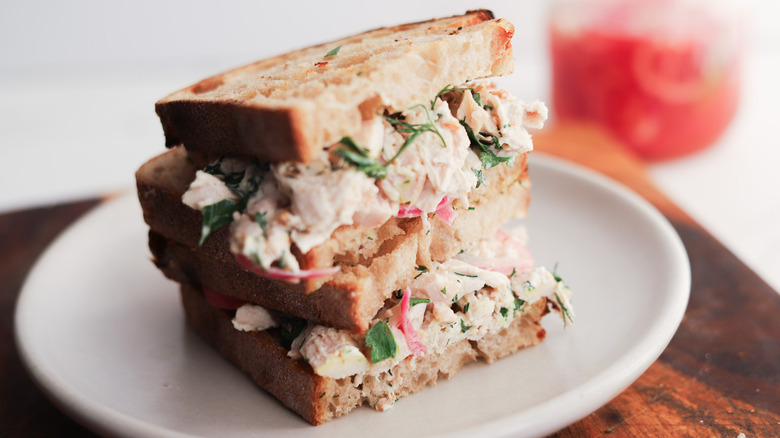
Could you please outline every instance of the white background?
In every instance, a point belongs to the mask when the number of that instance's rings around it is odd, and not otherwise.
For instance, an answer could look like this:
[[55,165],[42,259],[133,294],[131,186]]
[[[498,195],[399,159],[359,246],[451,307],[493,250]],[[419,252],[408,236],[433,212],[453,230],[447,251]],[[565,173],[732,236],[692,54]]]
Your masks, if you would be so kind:
[[[77,0],[68,2],[52,1],[4,2],[0,8],[0,147],[2,151],[0,178],[0,212],[128,190],[132,190],[134,169],[164,149],[163,135],[152,106],[156,99],[212,74],[275,54],[376,27],[454,14],[485,6],[515,24],[516,74],[504,85],[521,98],[549,100],[546,24],[547,1],[460,1],[430,2],[399,0],[388,2],[329,1],[325,2],[148,1],[116,2]],[[746,3],[747,42],[742,99],[737,116],[725,135],[709,150],[680,160],[649,165],[658,187],[780,290],[780,142],[777,134],[780,123],[780,25],[780,3],[756,0]]]

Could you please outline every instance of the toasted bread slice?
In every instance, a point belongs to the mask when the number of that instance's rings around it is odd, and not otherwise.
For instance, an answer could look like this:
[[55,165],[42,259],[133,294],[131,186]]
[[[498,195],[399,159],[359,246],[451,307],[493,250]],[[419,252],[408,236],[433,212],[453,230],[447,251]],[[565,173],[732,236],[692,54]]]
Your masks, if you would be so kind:
[[180,288],[187,321],[202,337],[225,357],[252,377],[260,387],[278,399],[286,406],[315,426],[345,414],[358,406],[367,405],[379,409],[394,400],[414,393],[426,387],[435,385],[439,377],[451,378],[466,364],[479,358],[490,362],[513,353],[522,348],[538,344],[546,334],[538,322],[547,311],[547,299],[541,299],[531,306],[507,328],[487,336],[476,342],[470,342],[465,339],[450,345],[443,353],[408,357],[390,370],[376,375],[360,374],[340,379],[319,376],[303,361],[289,358],[280,338],[273,330],[247,332],[235,330],[231,322],[232,312],[217,309],[209,304],[197,288],[185,284]]
[[477,10],[458,16],[379,29],[267,59],[214,76],[177,92],[157,102],[156,109],[163,125],[167,146],[184,145],[189,151],[213,157],[224,155],[252,157],[265,161],[309,161],[324,147],[358,131],[361,121],[384,111],[399,111],[421,102],[427,102],[446,86],[467,80],[505,75],[513,71],[511,41],[514,30],[510,23],[501,19],[494,20],[491,11]]
[[[195,172],[183,148],[176,148],[149,161],[136,173],[138,193],[145,220],[153,232],[150,244],[157,263],[168,276],[178,281],[185,277],[194,283],[203,283],[215,291],[330,326],[361,332],[368,328],[368,323],[392,292],[406,287],[419,272],[417,266],[428,266],[433,261],[441,262],[484,239],[493,236],[501,225],[512,218],[525,216],[529,200],[529,186],[525,155],[518,157],[513,167],[499,165],[486,172],[486,184],[472,191],[468,197],[474,209],[459,209],[457,217],[450,226],[434,215],[430,216],[431,229],[424,227],[421,218],[393,218],[376,229],[342,225],[329,240],[299,257],[302,269],[315,269],[339,265],[341,272],[329,278],[305,280],[297,284],[259,277],[242,268],[234,261],[229,248],[229,227],[225,226],[208,236],[202,247],[198,246],[201,229],[202,213],[181,203],[181,197]],[[309,292],[314,292],[312,297],[302,297]]]

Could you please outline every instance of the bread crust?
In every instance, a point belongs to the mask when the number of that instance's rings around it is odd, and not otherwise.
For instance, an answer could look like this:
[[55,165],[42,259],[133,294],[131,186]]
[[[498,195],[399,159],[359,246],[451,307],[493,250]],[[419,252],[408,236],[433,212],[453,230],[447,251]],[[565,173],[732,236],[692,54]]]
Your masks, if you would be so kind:
[[507,328],[478,342],[460,341],[451,345],[442,353],[418,357],[410,356],[394,367],[391,374],[382,372],[379,376],[361,375],[338,379],[317,376],[304,361],[290,359],[279,338],[270,331],[246,332],[235,330],[232,325],[230,312],[217,309],[209,305],[198,290],[184,283],[181,287],[182,301],[187,321],[201,336],[227,359],[252,377],[258,385],[311,424],[318,425],[343,415],[364,404],[379,409],[396,399],[412,394],[428,386],[434,386],[440,377],[452,378],[466,364],[481,358],[491,362],[525,347],[536,345],[543,337],[539,321],[547,311],[546,299],[541,299],[532,305]]
[[[361,121],[385,110],[399,111],[421,102],[426,102],[445,86],[474,79],[504,75],[512,72],[511,39],[515,29],[506,20],[494,19],[491,11],[477,10],[462,15],[378,29],[259,61],[206,79],[166,97],[156,103],[156,111],[162,123],[168,148],[182,143],[188,150],[214,157],[225,155],[252,157],[265,161],[310,161],[322,148],[358,131]],[[335,47],[341,47],[336,55],[324,56]]]

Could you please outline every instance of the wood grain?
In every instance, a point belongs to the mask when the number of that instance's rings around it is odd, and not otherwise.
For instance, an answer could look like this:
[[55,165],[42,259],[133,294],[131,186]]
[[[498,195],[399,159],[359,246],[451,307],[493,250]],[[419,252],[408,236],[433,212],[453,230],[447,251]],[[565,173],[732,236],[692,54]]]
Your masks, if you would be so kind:
[[606,435],[614,436],[737,437],[740,432],[749,437],[780,437],[780,301],[780,296],[734,255],[667,198],[653,185],[641,161],[627,153],[609,136],[595,127],[583,124],[565,124],[534,136],[537,150],[582,164],[610,177],[634,190],[655,205],[670,221],[682,239],[691,262],[692,286],[690,301],[680,328],[663,354],[633,385],[601,409],[554,435],[558,437],[572,437]]
[[13,339],[13,320],[14,308],[25,277],[36,260],[57,235],[68,225],[98,203],[98,199],[9,213],[0,215],[0,312],[0,436],[6,437],[60,436],[91,437],[96,436],[58,410],[35,385],[24,369]]

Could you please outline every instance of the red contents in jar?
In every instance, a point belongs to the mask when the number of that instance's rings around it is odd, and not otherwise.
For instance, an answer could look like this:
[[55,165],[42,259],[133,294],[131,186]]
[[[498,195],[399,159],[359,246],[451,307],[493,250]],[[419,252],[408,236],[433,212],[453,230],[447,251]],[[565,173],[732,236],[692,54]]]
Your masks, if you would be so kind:
[[[723,132],[736,110],[739,91],[739,43],[733,38],[723,38],[723,25],[718,22],[705,27],[699,19],[697,29],[665,34],[661,33],[663,27],[631,29],[643,17],[637,15],[650,13],[638,3],[628,1],[615,6],[614,1],[592,21],[581,26],[559,26],[554,15],[551,27],[551,39],[553,112],[560,119],[572,118],[592,120],[606,127],[636,153],[648,159],[666,159],[690,153],[712,144]],[[675,2],[654,2],[661,7]]]

